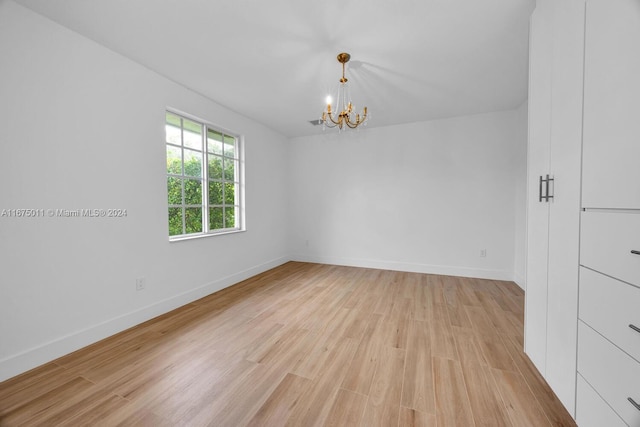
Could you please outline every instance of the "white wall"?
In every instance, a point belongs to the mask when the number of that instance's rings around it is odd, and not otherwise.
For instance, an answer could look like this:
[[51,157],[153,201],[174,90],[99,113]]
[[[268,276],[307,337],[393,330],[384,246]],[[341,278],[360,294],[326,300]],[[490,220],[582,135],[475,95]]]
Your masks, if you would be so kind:
[[[286,138],[168,80],[8,0],[0,2],[0,138],[2,149],[0,172],[0,209],[35,208],[127,208],[127,218],[0,218],[0,381],[23,371],[286,261],[287,253],[285,208],[287,145]],[[181,110],[245,135],[247,232],[175,243],[168,243],[165,174],[164,115],[166,106]],[[135,277],[147,278],[147,290],[135,292]]]
[[[66,29],[8,0],[0,0],[0,141],[3,161],[0,170],[0,209],[38,208],[42,209],[127,208],[127,218],[0,218],[0,381],[291,259],[412,271],[514,280],[524,277],[524,184],[526,145],[526,105],[517,110],[352,132],[293,139],[286,138]],[[244,135],[246,146],[246,198],[248,231],[237,234],[173,243],[167,241],[164,135],[164,108],[175,108]],[[135,277],[146,276],[147,290],[135,292]],[[486,248],[487,258],[478,256]]]
[[[526,128],[522,130],[522,112],[508,111],[365,130],[339,134],[331,132],[322,135],[291,139],[291,243],[293,258],[299,260],[434,273],[510,280],[514,278],[514,260],[516,201],[516,185],[524,171],[520,155],[526,148]],[[486,258],[479,257],[481,249],[486,249]]]
[[527,151],[528,129],[528,105],[525,101],[516,111],[516,116],[517,124],[516,129],[517,133],[516,138],[516,151],[514,159],[515,175],[515,209],[514,276],[513,280],[522,288],[525,289],[526,266],[526,203],[527,181]]

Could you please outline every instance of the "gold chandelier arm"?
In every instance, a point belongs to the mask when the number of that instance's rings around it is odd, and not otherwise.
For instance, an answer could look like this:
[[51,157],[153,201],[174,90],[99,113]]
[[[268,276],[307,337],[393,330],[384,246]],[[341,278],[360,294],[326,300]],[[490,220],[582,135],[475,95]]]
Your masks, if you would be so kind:
[[348,115],[346,118],[346,123],[349,128],[353,129],[357,127],[361,124],[365,122],[367,117],[367,114],[366,109],[362,117],[360,117],[358,113],[356,116],[356,120],[352,122],[349,117]]
[[[321,119],[324,125],[330,128],[334,128],[338,123],[334,120],[332,116],[331,111],[330,105],[328,105],[328,113],[327,111],[323,112],[322,117]],[[329,125],[334,122],[334,126]]]
[[332,116],[331,114],[327,114],[327,116],[331,122],[335,124],[336,125],[340,125],[341,120],[341,116],[338,116],[338,121],[335,121]]

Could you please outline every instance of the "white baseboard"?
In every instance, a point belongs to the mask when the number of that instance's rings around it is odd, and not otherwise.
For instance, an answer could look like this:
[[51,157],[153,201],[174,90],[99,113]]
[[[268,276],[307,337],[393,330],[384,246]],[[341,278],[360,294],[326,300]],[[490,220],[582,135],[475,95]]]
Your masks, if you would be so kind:
[[494,280],[509,281],[513,281],[513,272],[509,271],[486,269],[471,268],[455,266],[446,266],[388,261],[336,257],[314,256],[296,254],[291,256],[291,261],[307,262],[368,268],[420,273],[488,279]]
[[122,315],[106,321],[69,334],[7,358],[0,360],[0,382],[91,344],[177,308],[256,275],[281,265],[289,261],[289,257],[281,257],[209,283],[189,291]]
[[526,290],[525,278],[524,277],[517,274],[514,274],[514,276],[513,280],[521,289]]

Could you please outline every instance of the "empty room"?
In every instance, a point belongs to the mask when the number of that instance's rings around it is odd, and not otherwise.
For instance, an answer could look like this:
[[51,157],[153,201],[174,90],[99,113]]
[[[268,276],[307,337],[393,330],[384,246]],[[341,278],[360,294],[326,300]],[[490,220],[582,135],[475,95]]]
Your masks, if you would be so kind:
[[0,0],[0,123],[3,160],[0,175],[0,426],[635,426],[640,427],[640,127],[637,102],[640,97],[640,2],[634,0],[334,1]]

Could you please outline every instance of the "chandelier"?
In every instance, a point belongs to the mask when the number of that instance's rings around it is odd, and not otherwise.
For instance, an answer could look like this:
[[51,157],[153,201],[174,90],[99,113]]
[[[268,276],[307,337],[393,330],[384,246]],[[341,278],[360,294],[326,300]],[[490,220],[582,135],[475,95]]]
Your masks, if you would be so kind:
[[345,126],[349,128],[354,129],[367,121],[367,107],[364,107],[362,114],[358,113],[354,113],[355,108],[351,101],[348,80],[345,76],[345,65],[350,59],[350,54],[346,53],[341,53],[337,55],[337,59],[342,65],[342,77],[338,86],[335,108],[332,108],[332,100],[331,96],[327,96],[326,102],[327,106],[326,110],[322,114],[321,121],[324,130],[325,127],[333,128],[337,127],[341,131]]

